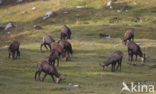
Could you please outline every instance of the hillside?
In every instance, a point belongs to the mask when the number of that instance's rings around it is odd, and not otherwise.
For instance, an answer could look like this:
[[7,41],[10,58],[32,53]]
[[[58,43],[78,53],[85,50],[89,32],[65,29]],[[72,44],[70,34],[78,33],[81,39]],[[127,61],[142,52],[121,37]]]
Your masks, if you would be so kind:
[[[156,5],[156,0],[116,0],[116,2],[112,3],[112,9],[105,6],[109,0],[25,0],[24,2],[16,4],[16,0],[2,0],[5,2],[0,5],[0,25],[5,25],[10,22],[11,22],[16,26],[7,30],[0,30],[0,93],[5,94],[63,94],[119,94],[122,87],[122,82],[124,81],[128,83],[133,82],[145,82],[154,84],[156,86],[155,81],[156,83],[156,68],[151,68],[155,65],[156,58],[155,54],[156,50]],[[43,35],[47,34],[51,35],[57,42],[60,38],[60,31],[61,27],[65,24],[71,28],[72,34],[72,39],[68,41],[70,41],[73,47],[74,52],[71,61],[65,62],[62,58],[60,62],[60,67],[57,68],[63,78],[66,78],[59,84],[53,83],[50,77],[48,75],[44,82],[34,81],[34,74],[37,69],[36,65],[38,61],[43,60],[47,60],[46,56],[48,56],[49,52],[40,53],[39,50]],[[135,42],[141,43],[141,47],[143,51],[147,54],[147,59],[146,63],[141,63],[139,56],[136,67],[132,65],[128,62],[127,47],[121,44],[121,39],[125,32],[129,29],[133,29],[135,32]],[[98,64],[103,64],[104,60],[105,62],[111,53],[118,50],[124,51],[124,57],[121,72],[111,72],[111,67],[110,65],[106,71],[102,71],[102,67]],[[21,58],[16,60],[8,59],[8,51],[7,49],[10,43],[15,40],[20,41],[21,47]],[[109,35],[113,38],[99,38],[99,33],[104,33]],[[48,12],[53,12],[52,16],[45,20],[43,20],[43,16]],[[68,85],[69,83],[81,85],[78,88]],[[137,21],[137,17],[142,17],[143,20]],[[130,93],[126,92],[123,94],[132,94]],[[137,94],[145,94],[143,93],[134,93]],[[156,94],[155,93],[148,93],[150,94]]]

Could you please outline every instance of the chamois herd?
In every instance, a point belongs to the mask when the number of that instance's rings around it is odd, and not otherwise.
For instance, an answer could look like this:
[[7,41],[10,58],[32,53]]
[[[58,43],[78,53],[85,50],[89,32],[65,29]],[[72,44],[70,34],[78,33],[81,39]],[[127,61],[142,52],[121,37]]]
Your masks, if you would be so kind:
[[[37,64],[37,68],[39,69],[35,72],[35,80],[37,80],[37,75],[40,81],[44,81],[45,77],[48,75],[50,75],[52,77],[53,81],[55,81],[54,76],[56,77],[56,83],[58,83],[62,80],[63,80],[60,76],[60,75],[57,71],[55,63],[55,61],[57,61],[57,65],[59,68],[59,63],[60,57],[64,58],[65,61],[67,61],[71,59],[71,54],[72,56],[73,51],[71,43],[66,40],[71,39],[71,33],[72,35],[70,28],[65,25],[64,25],[61,30],[60,39],[57,43],[51,36],[47,35],[43,36],[43,43],[41,43],[40,50],[42,53],[42,49],[43,45],[48,51],[48,47],[50,51],[50,55],[46,58],[48,58],[47,62],[46,60],[39,61]],[[146,54],[142,53],[140,46],[135,43],[134,40],[134,31],[132,30],[128,30],[125,34],[123,38],[121,39],[122,43],[122,44],[126,45],[127,44],[128,54],[128,60],[132,62],[133,60],[133,55],[135,55],[137,61],[137,58],[138,54],[141,58],[142,62],[145,62],[145,55]],[[122,59],[124,55],[122,51],[117,51],[110,55],[110,56],[107,61],[105,61],[103,65],[101,65],[104,71],[110,65],[112,65],[112,67],[111,71],[114,72],[119,69],[119,71],[121,71]],[[20,49],[20,43],[17,41],[15,41],[11,43],[8,49],[9,54],[9,58],[15,59],[16,58],[20,57],[20,52],[19,47]],[[45,74],[43,78],[41,80],[40,77],[41,72],[44,72]],[[16,52],[16,56],[15,58],[15,54]],[[127,42],[129,40],[128,44]],[[117,64],[117,68],[116,66]]]

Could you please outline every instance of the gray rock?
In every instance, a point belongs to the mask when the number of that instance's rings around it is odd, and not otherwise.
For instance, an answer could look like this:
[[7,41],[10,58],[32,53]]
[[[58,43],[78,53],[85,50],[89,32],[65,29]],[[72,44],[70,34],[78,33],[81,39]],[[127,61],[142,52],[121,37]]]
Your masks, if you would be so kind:
[[8,30],[10,28],[14,27],[14,24],[10,22],[11,23],[9,23],[6,25],[4,30]]

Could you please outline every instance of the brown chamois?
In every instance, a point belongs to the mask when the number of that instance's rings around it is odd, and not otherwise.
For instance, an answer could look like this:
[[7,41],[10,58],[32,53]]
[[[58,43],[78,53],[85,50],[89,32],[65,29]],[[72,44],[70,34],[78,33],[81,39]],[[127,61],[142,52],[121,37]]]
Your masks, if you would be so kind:
[[137,59],[137,55],[139,55],[141,57],[141,61],[144,62],[145,62],[145,54],[143,54],[139,45],[138,45],[134,42],[130,41],[129,43],[128,41],[127,47],[128,49],[129,61],[133,61],[133,55],[135,55],[136,57],[136,61]]
[[65,40],[59,40],[58,42],[60,46],[61,44],[61,47],[66,51],[64,52],[68,55],[67,59],[70,58],[73,52],[71,43]]
[[61,35],[60,39],[63,40],[71,39],[71,32],[70,28],[65,25],[61,28]]
[[65,51],[58,43],[54,42],[52,42],[51,45],[51,52],[53,49],[55,50],[59,53],[59,57],[61,54],[62,56],[65,60],[67,59],[66,56]]
[[46,35],[44,36],[43,37],[43,42],[40,47],[40,51],[42,52],[42,46],[43,46],[47,49],[48,49],[47,46],[48,45],[51,50],[50,44],[53,42],[55,42],[55,41],[51,36],[47,35]]
[[103,67],[103,70],[106,70],[107,66],[109,66],[111,63],[112,67],[111,71],[114,72],[115,72],[115,67],[117,62],[118,64],[118,65],[116,69],[117,71],[120,66],[120,72],[121,70],[121,66],[123,55],[124,54],[120,51],[117,51],[112,54],[110,56],[107,61],[106,61],[102,67]]
[[122,40],[122,44],[125,44],[126,46],[127,40],[131,41],[131,38],[133,42],[134,40],[134,31],[132,30],[128,30],[125,34]]
[[20,57],[20,50],[19,52],[20,43],[17,41],[15,41],[11,43],[8,49],[9,55],[9,59],[11,56],[12,59],[16,58],[14,57],[15,56],[15,52],[17,52],[16,57],[17,58],[18,57]]
[[55,67],[55,60],[57,60],[57,66],[59,66],[59,55],[58,51],[57,51],[54,49],[52,49],[49,57],[48,56],[49,60],[48,58],[49,63],[54,65]]
[[44,72],[45,74],[43,78],[42,79],[43,82],[44,80],[47,75],[47,74],[51,76],[53,81],[55,82],[54,75],[56,78],[56,83],[58,83],[62,80],[59,73],[57,71],[55,67],[55,66],[49,64],[47,61],[43,60],[41,62],[40,60],[37,64],[37,68],[39,69],[35,72],[35,80],[37,80],[37,73],[39,77],[40,82],[41,81],[40,76],[41,72]]

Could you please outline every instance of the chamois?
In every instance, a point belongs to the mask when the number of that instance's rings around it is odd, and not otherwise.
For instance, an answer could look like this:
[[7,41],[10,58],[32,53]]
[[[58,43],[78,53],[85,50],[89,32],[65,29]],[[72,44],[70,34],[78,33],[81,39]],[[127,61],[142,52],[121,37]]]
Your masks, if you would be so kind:
[[54,75],[56,78],[56,83],[58,83],[62,80],[59,73],[57,71],[55,67],[55,66],[49,64],[47,61],[43,60],[41,62],[40,60],[37,64],[37,68],[39,69],[35,72],[35,80],[37,80],[37,73],[39,77],[40,82],[41,81],[40,76],[41,72],[44,72],[45,74],[43,78],[42,79],[43,82],[44,80],[47,75],[47,74],[51,76],[53,81],[55,82]]
[[52,49],[48,60],[51,65],[52,63],[55,67],[55,60],[57,60],[57,66],[59,66],[59,55],[58,51],[57,51],[54,49]]
[[141,57],[141,61],[144,62],[145,62],[145,54],[143,54],[139,45],[138,46],[135,42],[129,41],[131,42],[128,42],[127,46],[129,58],[129,61],[133,61],[133,55],[135,55],[136,57],[136,61],[137,59],[137,55],[139,55]]
[[62,57],[66,59],[66,56],[65,51],[58,43],[54,42],[52,42],[51,45],[51,52],[53,49],[56,50],[59,54],[59,56],[62,55]]
[[10,58],[14,59],[15,52],[17,52],[16,56],[17,57],[15,58],[20,57],[20,50],[19,52],[20,43],[17,41],[15,41],[11,43],[8,49],[9,54],[9,58],[12,57]]
[[107,66],[109,66],[111,63],[112,67],[111,71],[114,72],[115,72],[115,67],[117,62],[118,64],[118,65],[116,69],[117,71],[120,65],[120,72],[121,70],[121,66],[123,55],[124,54],[120,51],[117,51],[112,54],[110,56],[107,61],[106,61],[102,67],[103,67],[103,70],[106,70]]
[[126,46],[127,40],[131,41],[131,38],[133,42],[134,40],[134,31],[132,30],[128,30],[125,34],[122,40],[122,44],[125,44]]
[[71,39],[71,32],[70,28],[65,25],[61,28],[61,35],[60,39],[62,40]]
[[60,46],[61,44],[61,47],[66,51],[64,52],[68,55],[67,59],[70,58],[73,52],[71,43],[65,40],[59,40],[58,42]]
[[40,47],[40,51],[42,52],[42,46],[44,45],[45,48],[48,49],[47,46],[48,45],[51,50],[50,44],[53,42],[55,42],[55,41],[50,35],[46,35],[44,36],[43,37],[43,42]]

